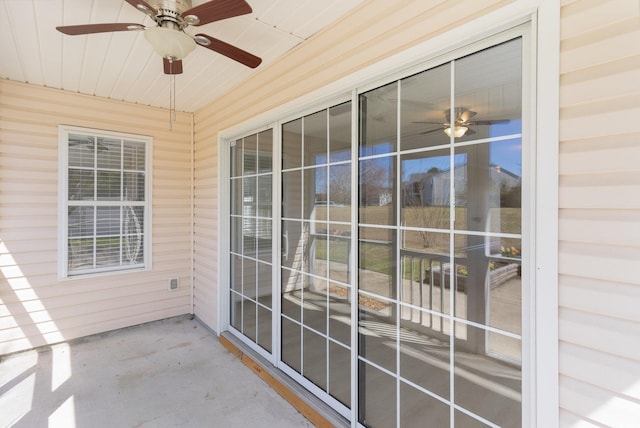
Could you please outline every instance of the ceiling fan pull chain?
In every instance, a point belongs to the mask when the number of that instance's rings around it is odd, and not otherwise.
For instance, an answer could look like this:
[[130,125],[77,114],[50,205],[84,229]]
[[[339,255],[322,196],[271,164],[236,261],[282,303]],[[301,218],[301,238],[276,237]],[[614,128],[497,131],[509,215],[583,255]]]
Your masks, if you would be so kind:
[[175,74],[172,74],[172,82],[173,102],[173,112],[172,117],[173,121],[177,121],[176,106],[176,78]]

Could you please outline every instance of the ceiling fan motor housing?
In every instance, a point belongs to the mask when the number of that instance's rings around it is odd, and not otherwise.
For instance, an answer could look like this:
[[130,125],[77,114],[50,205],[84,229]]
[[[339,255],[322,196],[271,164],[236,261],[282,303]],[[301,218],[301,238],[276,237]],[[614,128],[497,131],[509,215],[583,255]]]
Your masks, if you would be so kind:
[[192,1],[190,0],[149,0],[148,3],[160,12],[161,9],[164,10],[174,11],[175,13],[180,14],[186,10],[191,9]]

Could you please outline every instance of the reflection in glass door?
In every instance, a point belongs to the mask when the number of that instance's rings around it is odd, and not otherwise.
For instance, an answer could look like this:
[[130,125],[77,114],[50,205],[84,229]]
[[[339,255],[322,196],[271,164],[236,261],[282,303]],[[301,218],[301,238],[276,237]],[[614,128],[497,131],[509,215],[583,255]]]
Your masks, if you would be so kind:
[[521,39],[516,39],[370,91],[360,95],[358,265],[358,421],[365,426],[521,426],[521,300],[522,74]]

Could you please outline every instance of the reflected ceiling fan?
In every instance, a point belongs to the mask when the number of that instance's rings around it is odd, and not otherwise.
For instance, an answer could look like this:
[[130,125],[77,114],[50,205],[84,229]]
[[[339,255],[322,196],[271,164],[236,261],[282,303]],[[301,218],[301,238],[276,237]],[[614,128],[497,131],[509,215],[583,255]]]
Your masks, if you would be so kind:
[[162,56],[164,65],[164,73],[172,75],[183,73],[182,60],[198,45],[223,55],[251,68],[255,68],[262,62],[261,58],[230,44],[205,34],[188,35],[184,30],[188,26],[199,26],[252,12],[250,5],[244,0],[211,0],[195,7],[191,7],[192,0],[124,0],[150,17],[156,25],[149,27],[136,23],[115,23],[57,26],[57,30],[68,35],[82,35],[107,32],[128,31],[144,31],[145,37],[153,47],[156,52]]
[[451,109],[445,110],[445,122],[418,121],[413,123],[440,125],[440,126],[420,134],[428,134],[440,131],[442,131],[449,137],[461,138],[465,135],[471,135],[475,134],[475,131],[469,127],[476,125],[490,125],[510,122],[510,119],[480,120],[471,120],[477,113],[466,108],[462,107],[456,107],[453,112],[455,118],[452,124],[451,119]]

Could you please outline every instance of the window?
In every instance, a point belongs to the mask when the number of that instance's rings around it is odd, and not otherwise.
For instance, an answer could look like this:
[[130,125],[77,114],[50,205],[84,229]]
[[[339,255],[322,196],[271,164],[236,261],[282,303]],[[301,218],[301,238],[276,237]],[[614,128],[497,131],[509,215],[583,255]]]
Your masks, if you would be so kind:
[[60,141],[60,235],[60,278],[66,278],[108,272],[146,269],[150,267],[150,214],[150,169],[151,138],[89,129],[61,126],[59,131]]

